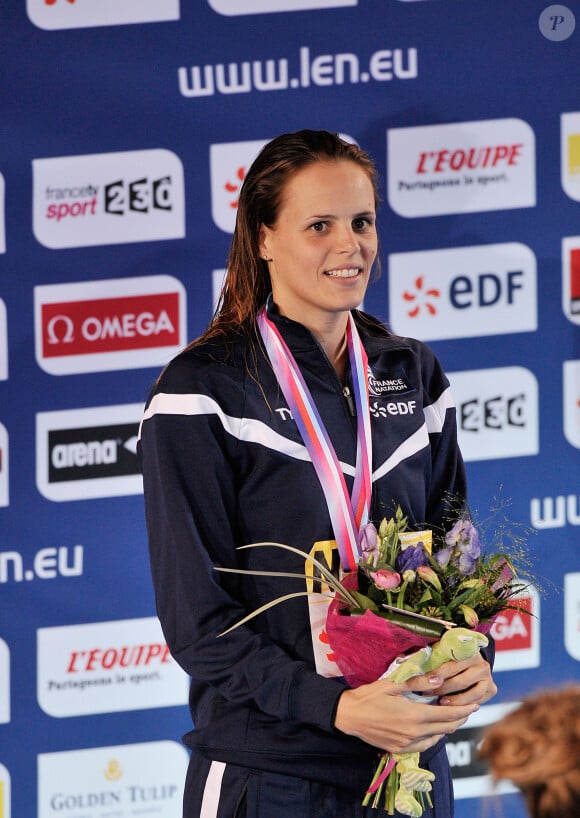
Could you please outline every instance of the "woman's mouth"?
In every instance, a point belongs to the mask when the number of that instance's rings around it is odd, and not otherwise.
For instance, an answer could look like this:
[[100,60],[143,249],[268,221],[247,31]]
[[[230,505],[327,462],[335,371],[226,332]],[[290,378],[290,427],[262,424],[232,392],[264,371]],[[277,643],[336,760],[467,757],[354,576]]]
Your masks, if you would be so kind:
[[348,268],[331,270],[325,271],[325,275],[333,277],[344,278],[352,278],[358,275],[361,271],[361,269],[357,267],[353,268]]

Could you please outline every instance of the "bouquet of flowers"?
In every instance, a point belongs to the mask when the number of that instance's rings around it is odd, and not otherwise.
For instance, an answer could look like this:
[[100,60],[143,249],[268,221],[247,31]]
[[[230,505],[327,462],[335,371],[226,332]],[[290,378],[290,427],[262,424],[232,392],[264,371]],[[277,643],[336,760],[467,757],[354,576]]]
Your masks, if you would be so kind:
[[[355,687],[388,676],[398,682],[434,668],[449,658],[468,658],[488,642],[485,636],[499,613],[508,608],[518,608],[516,598],[528,585],[518,578],[513,556],[506,553],[483,554],[477,530],[466,513],[457,515],[449,530],[438,535],[431,530],[409,531],[407,518],[398,506],[394,518],[382,520],[378,529],[371,523],[364,526],[359,534],[360,558],[357,570],[337,579],[323,564],[311,557],[307,557],[334,592],[326,620],[326,632],[338,666],[349,685]],[[385,813],[392,816],[395,811],[419,818],[429,797],[433,775],[418,766],[419,753],[399,754],[384,753],[362,803],[378,807],[383,799]],[[235,624],[230,631],[279,602],[309,593],[305,591],[286,595],[268,603]],[[304,555],[302,551],[281,543],[253,543],[240,549],[274,545]],[[301,574],[277,573],[282,576],[305,577]],[[222,571],[245,572],[240,569],[216,568]],[[269,572],[251,571],[254,575]]]

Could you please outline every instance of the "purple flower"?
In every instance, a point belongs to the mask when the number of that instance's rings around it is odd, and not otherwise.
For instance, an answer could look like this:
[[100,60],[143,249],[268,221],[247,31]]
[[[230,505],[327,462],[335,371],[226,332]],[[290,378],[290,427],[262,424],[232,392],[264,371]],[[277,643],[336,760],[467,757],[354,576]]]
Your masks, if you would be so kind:
[[434,558],[440,567],[444,569],[448,566],[452,555],[452,548],[449,547],[441,549],[434,554]]
[[370,559],[372,565],[376,564],[377,559],[380,555],[379,544],[379,539],[377,530],[373,523],[368,523],[363,526],[359,532],[358,539],[359,548],[366,562]]
[[395,567],[400,574],[407,570],[411,570],[415,571],[421,566],[428,565],[428,557],[422,541],[413,546],[409,546],[396,557]]
[[467,553],[463,553],[459,558],[458,563],[458,569],[460,574],[467,576],[473,573],[475,569],[476,565],[476,560]]

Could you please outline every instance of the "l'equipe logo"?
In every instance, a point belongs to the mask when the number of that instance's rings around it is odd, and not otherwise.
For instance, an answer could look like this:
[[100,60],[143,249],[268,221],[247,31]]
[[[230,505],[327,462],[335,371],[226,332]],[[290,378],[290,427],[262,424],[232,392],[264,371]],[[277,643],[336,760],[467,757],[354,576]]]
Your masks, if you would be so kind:
[[45,246],[55,249],[75,247],[184,238],[185,232],[184,178],[181,160],[173,152],[163,149],[61,157],[33,160],[33,230],[38,241]]
[[537,330],[537,276],[535,255],[526,245],[515,242],[394,254],[389,255],[389,291],[390,323],[397,333],[426,340],[436,340],[532,331]]
[[136,453],[137,435],[143,409],[143,404],[125,404],[115,406],[99,407],[40,413],[36,417],[36,476],[38,491],[49,500],[60,501],[139,494],[142,492],[142,480]]
[[124,620],[38,629],[37,689],[39,706],[51,716],[64,717],[181,705],[187,704],[188,677],[170,655],[157,617]]
[[179,20],[180,16],[179,0],[117,0],[110,2],[85,2],[74,0],[27,0],[27,11],[29,19],[39,28],[51,30],[117,25]]
[[309,10],[353,6],[357,6],[358,0],[208,0],[210,7],[215,11],[223,15],[248,15],[266,13]]
[[580,112],[574,113],[565,113],[561,115],[561,182],[564,192],[573,200],[580,201]]
[[400,215],[409,218],[456,213],[464,213],[536,206],[535,179],[535,136],[530,126],[520,119],[510,118],[448,124],[390,129],[387,133],[388,198],[391,208]]
[[463,456],[466,461],[506,458],[538,454],[539,448],[539,414],[538,383],[532,372],[522,367],[505,367],[501,368],[448,373],[454,399],[457,409],[458,437]]
[[40,754],[38,758],[38,818],[53,818],[56,814],[70,818],[102,818],[106,815],[126,818],[147,814],[162,818],[173,818],[180,812],[188,761],[187,750],[174,741],[154,741],[145,743],[92,748]]
[[34,287],[35,331],[36,358],[40,367],[51,374],[57,375],[163,365],[185,345],[187,336],[186,323],[186,292],[181,282],[170,276],[161,275]]

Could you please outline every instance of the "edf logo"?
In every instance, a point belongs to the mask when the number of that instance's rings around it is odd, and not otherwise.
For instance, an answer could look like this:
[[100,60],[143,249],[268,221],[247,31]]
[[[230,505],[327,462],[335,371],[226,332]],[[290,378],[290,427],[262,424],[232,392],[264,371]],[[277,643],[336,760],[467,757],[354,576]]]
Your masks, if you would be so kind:
[[536,259],[529,247],[519,243],[500,244],[395,254],[389,255],[389,288],[390,324],[398,334],[430,340],[494,335],[537,330]]
[[481,273],[473,277],[466,275],[460,275],[452,279],[449,292],[450,301],[453,307],[460,310],[469,308],[473,306],[486,307],[494,306],[502,301],[509,305],[514,304],[517,291],[524,289],[524,270],[519,270],[505,272],[503,276],[493,273]]

